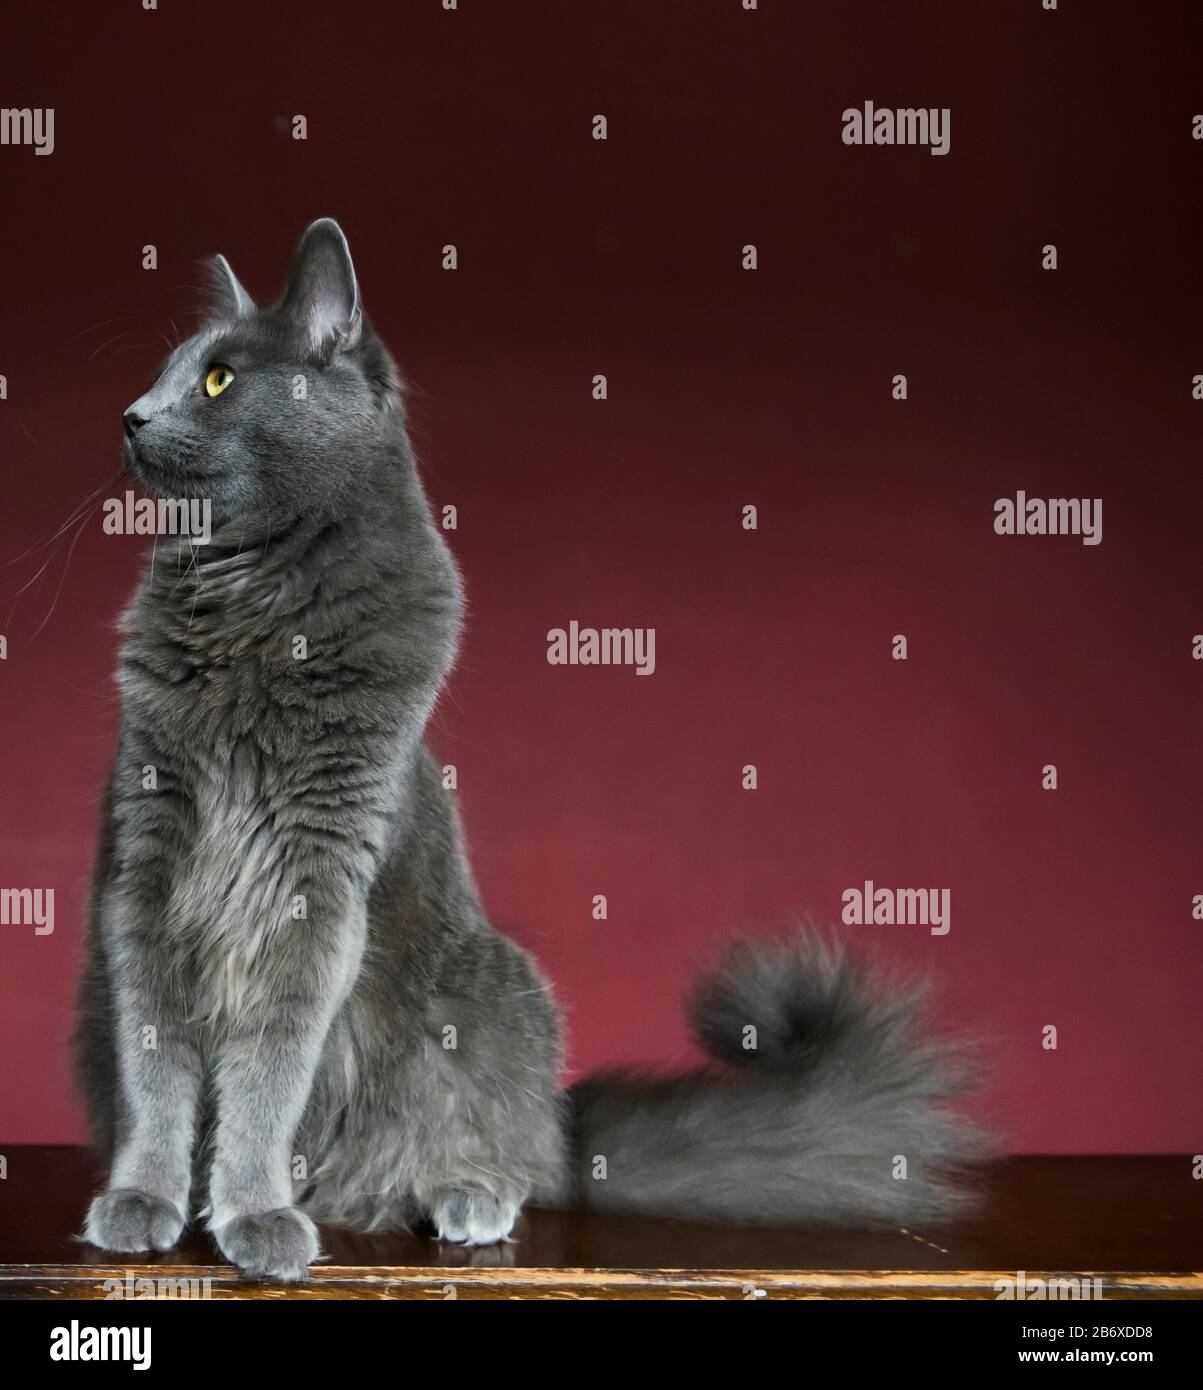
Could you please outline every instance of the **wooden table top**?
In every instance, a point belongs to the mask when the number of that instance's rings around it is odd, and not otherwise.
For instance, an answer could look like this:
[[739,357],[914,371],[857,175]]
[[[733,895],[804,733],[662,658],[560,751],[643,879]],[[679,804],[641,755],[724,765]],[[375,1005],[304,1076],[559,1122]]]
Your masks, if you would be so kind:
[[190,1232],[175,1252],[118,1259],[74,1239],[99,1175],[84,1149],[14,1145],[3,1150],[8,1174],[0,1184],[0,1297],[104,1297],[104,1280],[120,1277],[209,1280],[211,1297],[558,1298],[916,1297],[996,1298],[995,1279],[1055,1275],[1100,1277],[1105,1297],[1203,1297],[1203,1182],[1193,1177],[1190,1157],[1025,1157],[996,1162],[984,1174],[986,1205],[979,1215],[950,1228],[854,1231],[728,1227],[678,1221],[532,1210],[523,1215],[513,1244],[470,1251],[441,1245],[423,1234],[358,1235],[333,1229],[323,1231],[327,1261],[313,1267],[308,1285],[289,1287],[245,1283],[220,1258],[203,1234]]

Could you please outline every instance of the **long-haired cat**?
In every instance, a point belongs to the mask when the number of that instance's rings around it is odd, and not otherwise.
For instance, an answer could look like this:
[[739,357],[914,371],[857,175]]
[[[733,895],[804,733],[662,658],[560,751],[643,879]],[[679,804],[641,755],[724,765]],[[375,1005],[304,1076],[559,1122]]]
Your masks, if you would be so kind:
[[462,610],[460,579],[418,482],[395,365],[365,316],[347,243],[337,223],[322,219],[304,232],[281,300],[260,309],[218,256],[208,322],[171,354],[154,385],[124,413],[126,469],[155,497],[211,500],[211,543],[162,537],[123,621],[121,734],[105,803],[76,1047],[94,1129],[112,1168],[86,1219],[86,1238],[113,1252],[171,1248],[192,1213],[204,1219],[222,1253],[250,1276],[300,1280],[320,1248],[315,1220],[374,1229],[429,1221],[447,1242],[502,1241],[526,1201],[755,1222],[908,1223],[948,1216],[963,1198],[951,1170],[974,1153],[976,1133],[945,1108],[961,1074],[949,1051],[915,1036],[916,992],[880,990],[838,950],[805,933],[779,944],[736,946],[693,994],[691,1018],[713,1064],[676,1079],[613,1074],[560,1090],[560,1030],[552,995],[529,955],[487,922],[464,851],[457,810],[423,744],[424,728],[455,655]]

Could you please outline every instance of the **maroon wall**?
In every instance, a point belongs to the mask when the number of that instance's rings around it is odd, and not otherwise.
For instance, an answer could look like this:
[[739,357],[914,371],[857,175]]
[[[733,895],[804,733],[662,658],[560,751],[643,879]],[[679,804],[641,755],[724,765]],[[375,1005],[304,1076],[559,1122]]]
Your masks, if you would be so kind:
[[[0,146],[2,558],[48,539],[119,464],[119,418],[189,314],[201,254],[223,250],[254,294],[275,293],[293,240],[310,217],[334,214],[348,231],[370,312],[410,379],[414,436],[434,501],[460,509],[453,542],[471,592],[470,632],[432,738],[458,772],[476,867],[493,917],[539,952],[569,1010],[573,1068],[688,1055],[676,1003],[693,963],[731,926],[778,926],[803,912],[940,979],[939,1017],[980,1034],[996,1076],[988,1104],[1023,1150],[1196,1150],[1203,924],[1190,911],[1203,886],[1200,730],[1200,466],[1203,246],[1200,37],[1191,4],[938,3],[651,0],[578,4],[469,0],[320,6],[123,1],[18,7],[3,18],[1,105],[55,107],[55,153]],[[56,888],[56,932],[0,927],[0,1139],[58,1142],[82,1133],[64,1058],[95,807],[116,725],[113,621],[134,583],[143,541],[103,536],[98,515],[0,572],[0,886]],[[843,145],[840,112],[865,102],[951,108],[951,153]],[[545,633],[569,622],[656,628],[657,671],[549,666]],[[864,882],[951,889],[952,930],[840,924],[841,892]],[[1032,496],[1103,498],[1103,541],[995,535],[993,503],[1022,489]],[[460,270],[439,268],[446,242],[459,246]],[[759,270],[740,269],[743,244],[758,245]],[[609,376],[609,400],[590,398],[594,373]],[[1041,270],[1043,244],[1058,245],[1059,270]],[[908,375],[909,400],[891,399],[893,374]],[[589,138],[594,114],[608,116],[609,140]],[[759,766],[759,789],[741,789],[743,764]],[[296,113],[308,116],[307,142],[287,134]],[[759,530],[740,528],[745,503],[759,507]],[[1059,790],[1041,790],[1044,764],[1057,764]]]

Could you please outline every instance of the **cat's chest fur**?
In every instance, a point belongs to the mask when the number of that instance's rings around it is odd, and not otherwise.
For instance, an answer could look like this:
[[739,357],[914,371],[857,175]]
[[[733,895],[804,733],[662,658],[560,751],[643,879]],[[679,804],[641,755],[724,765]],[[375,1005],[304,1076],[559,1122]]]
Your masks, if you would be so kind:
[[288,631],[264,620],[262,601],[233,585],[227,581],[219,596],[202,591],[195,606],[188,594],[142,594],[130,611],[120,673],[125,715],[142,756],[163,762],[156,772],[173,802],[178,846],[163,922],[164,934],[178,945],[193,977],[195,1016],[213,1021],[240,1016],[265,1003],[270,986],[270,946],[305,908],[281,823],[288,815],[297,743],[274,673],[288,653]]
[[251,738],[241,738],[228,747],[228,756],[216,761],[202,749],[183,779],[188,822],[170,886],[163,928],[188,960],[194,984],[193,1015],[211,1022],[243,1018],[270,1005],[273,952],[306,915],[305,897],[286,830],[288,799],[277,772]]
[[237,553],[173,581],[170,575],[150,575],[121,621],[126,635],[119,672],[126,713],[170,745],[178,736],[187,748],[227,758],[239,740],[287,733],[281,726],[282,690],[297,682],[296,638],[303,635],[302,604],[288,602],[286,579],[248,553]]

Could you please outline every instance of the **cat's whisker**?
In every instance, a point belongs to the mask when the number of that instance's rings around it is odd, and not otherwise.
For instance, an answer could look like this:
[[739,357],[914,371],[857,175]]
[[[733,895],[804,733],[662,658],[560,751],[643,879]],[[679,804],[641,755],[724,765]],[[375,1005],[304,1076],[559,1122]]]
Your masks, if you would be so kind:
[[[177,550],[177,573],[178,577],[173,594],[178,591],[181,585],[187,578],[197,560],[197,548],[194,546],[189,546],[189,562],[181,576],[178,572],[179,558],[182,553],[182,548]],[[197,581],[199,585],[199,569],[198,571]]]
[[[32,576],[13,594],[6,622],[11,622],[21,596],[40,581],[59,553],[59,548],[57,544],[70,528],[78,523],[75,534],[71,541],[67,559],[68,567],[75,546],[89,519],[103,499],[103,495],[120,476],[119,471],[107,479],[72,509],[72,513],[48,540],[27,549],[18,560],[51,546],[50,552]],[[55,604],[66,576],[66,567],[54,600]],[[49,613],[32,635],[37,635],[48,619]]]
[[35,437],[25,424],[23,420],[18,416],[16,420],[17,425],[30,441],[40,448],[45,449],[49,452],[48,447]]
[[[13,595],[7,619],[10,624],[16,609],[17,601],[32,587],[38,583],[57,556],[59,548],[55,547],[48,555],[32,576]],[[55,539],[61,537],[69,527],[79,520],[81,525],[87,522],[87,513],[76,512],[56,535]],[[96,499],[93,505],[101,499]]]
[[110,346],[120,341],[144,330],[139,328],[133,328],[124,331],[107,340],[94,350],[90,355],[88,361],[93,362],[100,353]]
[[68,551],[65,564],[49,610],[42,621],[30,636],[30,643],[36,638],[47,624],[55,611],[67,577],[75,547],[100,499],[98,499],[89,512],[82,517],[73,537]]
[[65,340],[65,346],[90,333],[119,322],[132,322],[143,316],[126,314],[117,316],[101,321],[82,330]]
[[87,507],[107,489],[111,487],[120,477],[120,469],[72,508],[71,513],[61,526],[48,539],[32,545],[15,557],[3,563],[3,567],[8,567],[51,545],[71,527],[83,509]]

